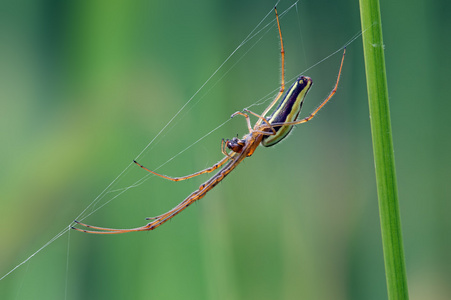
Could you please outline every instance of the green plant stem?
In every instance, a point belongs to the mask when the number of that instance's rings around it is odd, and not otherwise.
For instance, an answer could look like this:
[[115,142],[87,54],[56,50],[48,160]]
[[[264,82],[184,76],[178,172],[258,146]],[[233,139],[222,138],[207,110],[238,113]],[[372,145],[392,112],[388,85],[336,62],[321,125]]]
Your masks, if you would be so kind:
[[392,137],[390,121],[389,106],[384,55],[379,0],[359,0],[363,35],[363,43],[368,95],[376,177],[383,248],[388,295],[388,299],[408,299],[408,293],[400,219]]

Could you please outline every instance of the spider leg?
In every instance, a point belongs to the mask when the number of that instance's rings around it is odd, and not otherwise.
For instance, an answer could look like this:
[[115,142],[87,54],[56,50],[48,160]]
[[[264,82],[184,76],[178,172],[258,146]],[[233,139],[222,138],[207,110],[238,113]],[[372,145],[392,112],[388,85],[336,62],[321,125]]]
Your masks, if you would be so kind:
[[231,159],[233,156],[227,152],[227,143],[229,140],[230,139],[224,140],[226,139],[222,139],[221,146],[221,151],[223,154]]
[[118,229],[102,227],[94,226],[82,223],[78,221],[73,221],[81,226],[91,229],[96,229],[94,230],[89,230],[73,227],[71,228],[78,231],[86,233],[99,234],[118,234],[131,232],[144,231],[148,231],[153,230],[160,226],[188,207],[190,205],[204,196],[206,192],[214,186],[209,186],[205,192],[201,194],[199,193],[193,193],[187,198],[175,207],[169,211],[159,216],[146,218],[146,220],[153,220],[153,221],[143,226],[129,229]]
[[333,89],[323,102],[307,117],[297,121],[281,123],[273,123],[272,126],[274,127],[286,125],[296,125],[308,122],[309,121],[317,114],[320,109],[324,107],[324,106],[333,96],[336,93],[338,86],[340,78],[344,60],[346,51],[346,47],[344,49],[340,66],[337,78],[335,85]]
[[267,135],[274,134],[276,134],[276,130],[273,127],[268,121],[266,118],[247,109],[244,110],[249,113],[257,117],[267,125],[270,130],[271,128],[272,133],[266,132],[261,132]]
[[[132,232],[143,231],[147,231],[152,230],[159,226],[166,221],[162,222],[161,222],[160,215],[159,217],[147,218],[150,219],[154,219],[156,220],[146,225],[139,227],[127,229],[118,229],[102,227],[94,226],[82,223],[78,221],[75,221],[77,224],[85,227],[91,229],[96,229],[94,230],[89,230],[73,227],[71,228],[73,229],[82,232],[86,233],[99,234],[118,234]],[[166,214],[161,215],[161,216],[165,216]]]
[[87,230],[74,227],[70,227],[73,229],[81,232],[99,234],[115,234],[128,232],[137,231],[142,231],[141,227],[130,229],[117,229],[102,227],[94,226],[82,223],[76,220],[73,221],[76,223],[84,227],[91,229],[96,229],[94,230]]
[[246,114],[240,111],[239,111],[235,112],[235,113],[231,115],[231,118],[235,117],[236,115],[240,115],[245,117],[247,124],[249,132],[250,133],[252,133],[253,129],[251,125],[249,116]]
[[[263,118],[267,114],[278,101],[283,94],[285,89],[285,54],[282,36],[281,29],[279,21],[278,13],[276,7],[274,7],[275,12],[276,16],[276,20],[279,33],[280,42],[281,54],[281,84],[280,89],[277,95],[270,105],[266,108],[262,114]],[[262,119],[260,119],[257,123],[256,125],[260,125]]]
[[[246,109],[245,110],[245,111],[252,114],[260,119],[252,129],[250,121],[248,114],[238,111],[234,113],[231,117],[233,117],[237,115],[241,115],[245,117],[248,125],[249,133],[259,133],[265,135],[272,135],[276,133],[275,129],[274,129],[264,117]],[[270,130],[273,132],[268,132],[256,129],[257,128],[262,128],[260,127],[272,129]],[[268,125],[264,126],[260,125],[262,120],[264,122]]]
[[145,167],[134,160],[133,162],[140,167],[145,170],[153,174],[158,176],[175,182],[184,180],[188,179],[207,173],[209,173],[217,169],[226,163],[231,157],[230,155],[226,155],[223,159],[211,167],[189,175],[180,177],[172,177],[160,174]]

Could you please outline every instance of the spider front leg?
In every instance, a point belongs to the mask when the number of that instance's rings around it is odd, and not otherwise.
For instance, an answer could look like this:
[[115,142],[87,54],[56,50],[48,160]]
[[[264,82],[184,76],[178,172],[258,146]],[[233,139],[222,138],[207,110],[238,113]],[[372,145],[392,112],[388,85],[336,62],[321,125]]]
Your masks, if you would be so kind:
[[[226,156],[230,158],[234,157],[233,156],[227,152],[227,148],[229,148],[229,145],[228,147],[230,140],[228,139],[222,139],[221,144],[221,152]],[[235,150],[234,152],[236,152]]]
[[[269,135],[276,134],[276,131],[266,118],[247,109],[245,109],[245,111],[252,114],[260,119],[260,121],[264,122],[267,126],[267,128],[271,130],[271,133],[266,131],[259,131],[255,130],[257,128],[254,128],[254,132],[255,131],[262,134]],[[261,128],[261,122],[257,122],[258,128]]]
[[134,160],[133,162],[140,167],[145,170],[153,174],[158,176],[175,182],[184,180],[188,179],[207,173],[209,173],[217,169],[226,163],[231,157],[230,155],[227,155],[220,161],[211,167],[189,175],[180,177],[172,177],[165,175],[157,173],[145,167]]
[[[239,111],[232,114],[232,118],[237,115],[241,115],[245,117],[246,118],[247,126],[248,124],[249,133],[258,133],[266,135],[276,134],[276,131],[271,125],[266,118],[263,117],[247,109],[244,109],[244,111],[253,115],[259,118],[261,120],[255,124],[257,125],[253,127],[255,128],[252,128],[250,121],[249,115],[245,113]],[[262,122],[263,122],[267,124],[267,126],[263,126],[263,129],[269,128],[272,132],[271,133],[266,131],[260,130],[258,130],[262,128],[261,123]],[[233,149],[229,147],[229,148],[233,150]]]
[[240,115],[244,117],[245,117],[247,124],[249,132],[250,134],[253,130],[253,129],[251,125],[249,116],[246,114],[240,111],[238,111],[231,115],[231,118],[233,118],[237,115]]

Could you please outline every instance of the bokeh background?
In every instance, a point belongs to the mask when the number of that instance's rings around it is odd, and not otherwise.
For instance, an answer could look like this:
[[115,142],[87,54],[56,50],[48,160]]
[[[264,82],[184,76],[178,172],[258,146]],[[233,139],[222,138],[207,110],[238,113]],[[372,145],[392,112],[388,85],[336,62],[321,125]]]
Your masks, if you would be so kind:
[[[154,232],[108,236],[88,235],[70,230],[0,282],[0,299],[386,299],[386,291],[361,44],[360,38],[349,46],[338,94],[311,123],[297,127],[286,141],[272,148],[258,149],[252,157],[244,161],[229,177],[200,201]],[[110,190],[127,187],[146,175],[138,167],[127,167],[270,10],[275,1],[0,1],[0,277],[11,270],[71,223],[123,170],[127,170]],[[450,179],[449,96],[450,1],[408,1],[385,1],[381,3],[393,132],[410,299],[451,299]],[[160,165],[227,120],[231,114],[277,91],[280,77],[280,56],[277,32],[275,27],[246,44],[141,156],[139,161],[150,168]],[[286,72],[289,80],[337,50],[360,30],[358,1],[321,1],[302,1],[281,19],[286,52]],[[176,205],[209,176],[176,183],[153,177],[117,197],[83,221],[100,226],[133,227],[145,224],[144,218],[162,213]],[[179,177],[211,165],[221,158],[220,140],[246,133],[245,121],[237,117],[171,161],[158,171]],[[340,52],[305,72],[316,82],[306,101],[303,114],[310,112],[328,93],[334,84],[340,60]],[[106,193],[96,208],[115,197],[118,192]],[[278,7],[282,12],[293,2],[283,0]],[[251,109],[261,113],[265,106],[256,106]],[[265,24],[275,18],[271,13]]]

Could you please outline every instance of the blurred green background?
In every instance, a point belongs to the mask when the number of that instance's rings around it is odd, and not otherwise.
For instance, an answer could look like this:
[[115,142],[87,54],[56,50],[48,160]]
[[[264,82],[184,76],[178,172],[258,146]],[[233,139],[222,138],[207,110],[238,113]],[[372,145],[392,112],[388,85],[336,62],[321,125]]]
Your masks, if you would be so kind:
[[[272,148],[259,148],[253,156],[243,162],[230,176],[200,201],[154,232],[106,236],[91,235],[69,231],[0,282],[0,299],[386,299],[386,292],[361,44],[360,38],[349,46],[338,93],[313,122],[296,128],[287,140]],[[120,174],[272,8],[273,1],[5,1],[0,1],[0,130],[1,138],[0,197],[0,277],[8,272],[65,228]],[[410,299],[451,299],[450,179],[449,96],[450,1],[408,1],[382,1],[381,5],[395,152]],[[152,169],[160,165],[227,120],[230,115],[279,89],[280,57],[277,32],[275,27],[246,44],[171,124],[166,132],[141,155],[139,161]],[[287,79],[291,79],[341,47],[360,29],[358,1],[303,1],[281,19],[286,55]],[[146,224],[144,218],[160,214],[179,203],[209,175],[176,184],[153,176],[139,186],[128,190],[88,217],[84,222],[107,227],[134,227]],[[234,119],[158,170],[164,174],[182,176],[212,165],[221,158],[220,140],[247,132],[243,118]],[[340,52],[306,72],[315,82],[303,108],[306,115],[330,92],[337,74],[340,58]],[[127,187],[145,175],[142,170],[132,165],[112,189]],[[100,200],[96,208],[118,195],[111,191]],[[282,1],[278,9],[285,10],[293,1]],[[252,107],[260,113],[265,106]],[[265,24],[274,18],[271,13]]]

